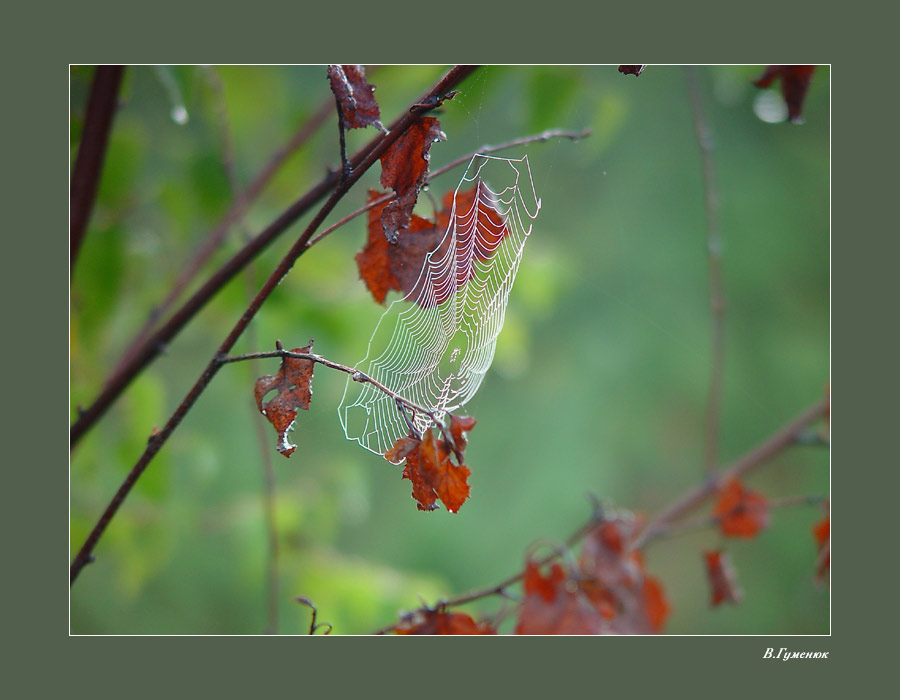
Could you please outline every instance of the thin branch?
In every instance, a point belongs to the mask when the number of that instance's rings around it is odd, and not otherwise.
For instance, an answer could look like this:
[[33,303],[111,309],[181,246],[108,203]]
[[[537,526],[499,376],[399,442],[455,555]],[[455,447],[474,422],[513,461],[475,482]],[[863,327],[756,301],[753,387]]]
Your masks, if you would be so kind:
[[[359,178],[363,164],[367,168],[416,120],[429,109],[433,109],[441,103],[449,90],[435,92],[449,83],[454,85],[476,69],[471,66],[457,66],[390,126],[389,133],[377,136],[351,159],[352,176],[341,182],[339,171],[331,171],[315,186],[286,209],[282,214],[220,268],[171,316],[169,320],[150,336],[128,362],[113,374],[96,400],[81,413],[70,429],[70,446],[74,446],[94,424],[139,373],[157,356],[164,351],[167,345],[219,290],[322,197],[334,188],[342,196]],[[288,255],[294,261],[303,253],[308,244],[308,236],[304,233]],[[321,211],[323,219],[331,211],[338,200],[328,200]],[[321,223],[316,216],[314,231]]]
[[[644,547],[657,540],[693,533],[717,526],[723,516],[704,516],[678,522],[661,525],[656,528],[653,534],[644,538],[642,545]],[[825,496],[812,495],[808,496],[795,496],[768,500],[766,506],[767,510],[772,510],[797,506],[819,506],[827,500]]]
[[[267,556],[265,597],[266,605],[266,618],[265,633],[278,634],[279,570],[279,551],[276,516],[276,475],[264,427],[260,421],[253,419],[263,478],[263,495],[262,502],[266,536],[266,550]],[[230,187],[233,201],[240,197],[241,187],[236,168],[232,132],[224,92],[224,86],[218,73],[213,67],[205,67],[205,73],[212,90],[218,117],[222,151],[222,162]],[[252,298],[257,284],[255,280],[257,261],[252,261],[245,271],[244,277],[247,288],[248,300]],[[251,323],[247,330],[248,342],[253,346],[257,345],[256,323]],[[238,223],[245,239],[249,240],[251,235],[242,216]],[[251,376],[260,377],[258,360],[250,363]],[[248,408],[256,415],[256,404],[255,400],[248,402]]]
[[94,75],[84,121],[84,125],[70,184],[70,273],[74,266],[82,244],[98,189],[112,125],[118,103],[118,95],[124,73],[124,65],[106,65],[96,67]]
[[[448,599],[443,599],[436,604],[433,609],[455,607],[496,595],[508,597],[507,589],[519,583],[524,578],[524,570],[507,578],[495,585]],[[564,548],[556,548],[549,554],[542,558],[535,561],[538,566],[543,566],[563,556],[566,550],[574,546],[605,521],[605,514],[601,511],[595,510],[590,519],[566,540]],[[373,632],[374,635],[383,635],[396,629],[402,622],[402,620]]]
[[477,154],[488,155],[492,153],[538,142],[546,142],[553,138],[564,138],[576,142],[589,136],[592,132],[589,128],[579,132],[557,129],[550,129],[535,135],[523,137],[494,145],[484,145],[470,154],[459,158],[435,170],[430,174],[430,178],[434,178],[470,161],[473,156]]
[[[333,112],[333,100],[329,98],[322,102],[310,117],[281,148],[275,151],[247,187],[233,197],[231,204],[222,218],[204,238],[191,258],[186,262],[165,298],[152,310],[143,326],[128,345],[107,384],[143,351],[156,324],[183,294],[199,272],[218,249],[235,223],[242,219],[251,205],[255,202],[269,183],[292,155],[301,148]],[[324,195],[327,188],[322,190],[320,197]]]
[[705,446],[705,466],[708,473],[718,467],[719,431],[723,386],[724,365],[725,315],[726,307],[722,278],[722,257],[723,245],[719,221],[719,198],[716,175],[713,138],[703,103],[697,67],[686,67],[693,125],[702,162],[707,231],[707,244],[710,302],[712,325],[712,341],[710,379],[708,392]]
[[[435,178],[446,173],[459,166],[469,163],[474,156],[479,154],[486,155],[512,148],[539,142],[546,142],[553,138],[565,138],[575,142],[587,137],[592,133],[589,128],[579,132],[556,129],[552,129],[533,135],[494,145],[485,145],[431,172],[426,179],[426,184]],[[396,198],[396,192],[390,192],[375,199],[343,218],[320,233],[310,241],[309,247],[315,245],[334,231],[362,214],[372,209]]]
[[388,134],[379,136],[374,146],[353,169],[349,177],[340,182],[297,240],[272,273],[224,340],[184,399],[159,432],[154,432],[149,438],[147,447],[115,494],[74,559],[70,567],[70,585],[74,582],[82,569],[91,559],[94,548],[110,522],[147,466],[187,414],[222,365],[221,359],[226,356],[263,304],[307,248],[309,240],[328,215],[356,182],[380,157],[386,150],[430,109],[438,108],[446,98],[447,93],[475,70],[476,66],[455,66],[395,123]]
[[[809,425],[823,416],[827,400],[822,400],[784,426],[736,461],[729,467],[709,476],[706,481],[677,500],[653,519],[643,530],[630,546],[634,550],[642,548],[650,539],[672,532],[669,523],[676,518],[689,512],[715,493],[719,484],[731,478],[736,478],[749,472],[794,443],[794,438]],[[524,570],[495,585],[452,598],[440,601],[433,609],[454,607],[496,595],[505,595],[508,588],[520,582],[524,576]],[[604,510],[596,503],[591,518],[566,540],[566,549],[571,548],[606,520]],[[770,504],[780,507],[803,503],[818,504],[825,500],[814,496],[773,500]],[[561,551],[555,551],[535,563],[541,566],[560,557]],[[396,629],[403,622],[399,621],[376,631],[376,635],[385,634]],[[695,528],[708,526],[711,519],[705,518],[701,521],[693,521],[689,524]]]
[[332,625],[329,623],[317,623],[317,608],[309,599],[303,596],[294,597],[295,602],[308,607],[311,609],[311,619],[308,635],[314,635],[319,628],[326,627],[328,628],[324,634],[328,635],[332,630]]
[[637,550],[659,529],[664,528],[673,521],[689,513],[714,494],[723,483],[733,478],[739,478],[762,464],[787,447],[793,444],[797,435],[823,416],[827,400],[822,399],[729,466],[708,476],[704,482],[679,498],[650,521],[631,546]]
[[307,360],[350,375],[354,381],[370,384],[391,398],[415,412],[429,416],[437,424],[441,423],[436,417],[434,412],[413,402],[407,398],[395,392],[373,378],[354,368],[335,362],[315,353],[300,353],[281,349],[273,351],[250,353],[241,355],[221,357],[217,360],[221,365],[238,362],[274,358],[289,358]]

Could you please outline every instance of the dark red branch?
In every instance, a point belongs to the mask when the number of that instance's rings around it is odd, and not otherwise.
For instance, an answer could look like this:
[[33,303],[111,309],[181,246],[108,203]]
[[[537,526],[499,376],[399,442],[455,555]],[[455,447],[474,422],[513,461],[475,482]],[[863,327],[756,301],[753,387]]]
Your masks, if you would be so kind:
[[82,244],[98,189],[113,120],[117,107],[119,90],[124,72],[124,66],[98,66],[95,71],[87,107],[82,134],[70,184],[70,272],[73,268]]
[[449,91],[475,70],[476,66],[455,66],[422,98],[391,126],[389,133],[378,137],[371,148],[353,168],[348,177],[341,179],[328,199],[272,273],[236,323],[185,398],[160,431],[152,435],[145,450],[115,494],[74,559],[70,567],[70,586],[85,565],[91,561],[94,548],[111,520],[147,466],[184,418],[223,364],[222,360],[231,349],[265,301],[307,248],[311,237],[340,200],[356,182],[402,134],[426,112],[441,105]]

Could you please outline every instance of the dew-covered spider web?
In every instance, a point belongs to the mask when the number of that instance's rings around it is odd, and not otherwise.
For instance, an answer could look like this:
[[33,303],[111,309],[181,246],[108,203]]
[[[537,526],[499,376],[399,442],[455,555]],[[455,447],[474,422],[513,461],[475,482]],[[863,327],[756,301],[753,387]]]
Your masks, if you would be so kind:
[[[503,325],[508,298],[540,203],[534,190],[527,156],[517,160],[481,155],[474,156],[453,195],[446,231],[424,260],[416,282],[403,298],[395,301],[385,310],[370,340],[367,355],[355,368],[414,404],[432,412],[437,419],[465,404],[475,395],[493,361],[497,338]],[[401,410],[395,400],[374,386],[355,381],[350,377],[338,412],[346,436],[372,452],[383,454],[400,438],[410,433],[410,423],[421,433],[435,424],[423,411]]]

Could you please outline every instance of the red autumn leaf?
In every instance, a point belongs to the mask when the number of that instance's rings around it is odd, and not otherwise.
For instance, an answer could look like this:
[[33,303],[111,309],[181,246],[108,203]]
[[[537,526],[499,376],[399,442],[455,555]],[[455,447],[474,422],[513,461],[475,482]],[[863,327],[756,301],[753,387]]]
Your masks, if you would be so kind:
[[720,531],[727,536],[752,538],[769,524],[769,513],[767,499],[762,494],[747,489],[736,479],[731,479],[720,488],[717,501],[714,509],[714,516],[717,520]]
[[625,75],[632,75],[639,76],[645,68],[645,65],[619,65],[618,70],[621,73]]
[[660,581],[655,577],[647,575],[644,579],[642,590],[643,599],[642,604],[642,611],[648,622],[652,632],[657,634],[661,632],[671,609]]
[[373,92],[374,86],[367,82],[364,67],[360,65],[329,65],[327,71],[332,91],[340,105],[344,128],[348,129],[363,128],[373,124],[383,132],[384,128],[380,120],[380,109]]
[[716,607],[725,601],[736,605],[742,597],[742,591],[737,587],[735,570],[727,552],[721,551],[704,551],[704,557],[708,579],[711,587],[711,607]]
[[645,572],[641,553],[630,549],[629,544],[639,530],[640,520],[623,512],[603,522],[585,540],[579,562],[583,589],[599,613],[610,622],[608,632],[620,634],[637,634],[660,633],[670,609],[660,582]]
[[[272,424],[279,436],[277,450],[287,458],[292,454],[296,446],[289,443],[288,434],[292,428],[298,409],[308,410],[312,394],[311,385],[315,363],[309,360],[284,357],[278,374],[264,376],[258,379],[254,388],[254,392],[258,409]],[[313,343],[311,339],[309,345],[290,351],[296,353],[310,353]],[[263,402],[264,397],[273,390],[279,392],[271,400]]]
[[818,554],[816,576],[817,580],[824,581],[828,576],[830,569],[830,515],[826,515],[823,519],[815,524],[812,531],[816,541]]
[[809,85],[816,66],[812,65],[768,65],[761,77],[754,81],[755,86],[762,88],[769,88],[777,78],[781,83],[781,93],[788,107],[789,117],[792,123],[802,123],[802,109]]
[[515,632],[520,635],[592,635],[604,633],[607,629],[606,621],[575,581],[571,580],[559,563],[553,563],[547,576],[543,576],[537,563],[527,560],[523,580],[524,595]]
[[[466,480],[471,473],[466,466],[453,464],[450,459],[451,453],[450,445],[442,439],[435,438],[431,431],[427,431],[421,442],[408,452],[402,478],[409,479],[412,483],[412,494],[417,503],[418,509],[428,511],[436,509],[436,500],[440,499],[451,514],[457,512],[469,495],[470,488]],[[408,443],[401,444],[407,438],[400,438],[389,453],[402,451]]]
[[447,139],[435,117],[426,117],[413,124],[381,157],[382,172],[381,179],[382,187],[393,189],[397,198],[388,203],[382,212],[383,235],[390,242],[395,242],[400,232],[409,227],[413,211],[419,192],[427,177],[430,160],[430,149],[434,142]]
[[454,447],[456,452],[463,454],[467,445],[467,433],[478,423],[474,417],[464,416],[457,416],[450,413],[449,432],[454,443]]
[[[455,240],[457,264],[455,284],[457,288],[466,283],[474,272],[474,266],[465,264],[466,259],[488,260],[509,232],[501,216],[478,187],[456,193],[454,211],[454,192],[450,191],[443,197],[443,209],[437,213],[434,224],[413,214],[408,227],[394,243],[388,243],[382,232],[381,215],[385,205],[377,205],[368,212],[368,238],[365,248],[355,256],[361,277],[378,303],[384,303],[388,291],[395,290],[406,296],[416,299],[418,303],[438,305],[448,300],[455,290],[453,285],[445,285],[429,291],[416,288],[417,283],[428,284],[427,280],[420,278],[426,255],[434,251],[432,258],[440,259],[447,254],[452,236],[445,236],[454,217],[457,230],[470,230],[473,219],[478,223],[478,235],[458,235]],[[370,202],[383,195],[371,190],[367,196]],[[465,250],[464,246],[471,246],[471,250]]]
[[385,453],[384,457],[387,461],[398,464],[404,460],[413,451],[421,444],[421,440],[413,436],[407,436],[397,440],[392,449]]
[[433,610],[419,611],[403,621],[394,631],[399,635],[492,635],[498,632],[487,622],[478,623],[467,614]]

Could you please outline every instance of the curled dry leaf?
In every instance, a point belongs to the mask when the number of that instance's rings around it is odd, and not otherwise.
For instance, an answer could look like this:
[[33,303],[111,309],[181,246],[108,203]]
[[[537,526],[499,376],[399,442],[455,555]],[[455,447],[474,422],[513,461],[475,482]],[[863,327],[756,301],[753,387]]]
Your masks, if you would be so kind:
[[781,83],[781,93],[788,107],[789,118],[791,122],[797,124],[803,121],[802,112],[805,99],[816,65],[768,65],[761,77],[754,81],[754,85],[761,88],[769,88],[777,78]]
[[449,422],[449,432],[454,444],[454,450],[458,455],[463,455],[467,446],[468,432],[478,423],[474,417],[466,416],[457,416],[450,413]]
[[384,207],[381,216],[384,237],[390,242],[395,242],[400,232],[410,226],[413,210],[420,190],[427,178],[430,161],[430,150],[433,143],[437,141],[446,140],[446,135],[441,131],[439,121],[433,117],[425,117],[414,124],[381,156],[382,169],[381,182],[382,187],[393,189],[397,197]]
[[477,623],[473,618],[466,614],[434,610],[419,610],[402,621],[394,631],[399,635],[490,635],[497,634],[496,629],[486,622]]
[[736,479],[731,479],[719,488],[718,496],[714,509],[714,514],[721,532],[727,536],[751,538],[755,536],[758,532],[767,527],[769,523],[769,512],[767,499],[762,494],[747,489]]
[[[381,222],[381,214],[386,205],[376,205],[368,212],[368,238],[364,249],[356,255],[360,276],[378,303],[384,304],[388,292],[394,290],[416,298],[418,304],[432,303],[438,305],[446,301],[453,292],[452,285],[434,289],[428,294],[417,288],[417,284],[427,284],[426,280],[420,278],[426,255],[434,250],[437,258],[442,258],[453,241],[451,236],[445,236],[452,222],[462,232],[471,227],[471,222],[476,221],[479,228],[471,253],[478,261],[486,261],[497,251],[500,241],[510,233],[501,216],[481,190],[480,185],[456,195],[455,214],[453,209],[454,191],[444,194],[441,210],[436,213],[435,223],[412,214],[408,226],[393,244],[385,239]],[[475,270],[474,265],[464,266],[463,261],[469,256],[457,254],[457,281],[462,284],[468,281]],[[370,190],[367,201],[371,202],[383,195]],[[467,244],[459,235],[454,243],[459,247]]]
[[380,108],[374,96],[374,86],[367,82],[364,67],[360,65],[328,65],[327,73],[332,91],[340,105],[344,128],[349,129],[363,128],[372,125],[383,131],[385,130],[380,120]]
[[743,595],[736,582],[736,573],[728,553],[720,550],[706,551],[703,554],[706,567],[707,576],[711,589],[711,606],[716,607],[725,602],[736,604],[740,601]]
[[639,76],[643,71],[646,65],[619,65],[618,70],[621,73],[625,75],[630,75]]
[[439,498],[449,512],[456,513],[468,497],[470,488],[466,480],[471,473],[467,466],[453,464],[451,460],[452,446],[445,440],[438,438],[429,429],[421,439],[410,436],[399,439],[385,455],[386,460],[396,463],[406,458],[402,478],[412,481],[412,496],[417,502],[418,510],[433,511],[438,507],[436,502]]
[[[292,428],[298,409],[308,410],[312,394],[311,383],[313,377],[314,363],[310,360],[285,357],[277,374],[263,376],[255,382],[254,393],[258,409],[272,424],[279,436],[277,450],[286,457],[290,456],[297,446],[289,443],[288,434]],[[308,345],[291,351],[295,353],[310,353],[313,345],[312,339]],[[264,401],[265,396],[275,389],[278,394],[268,401]]]

